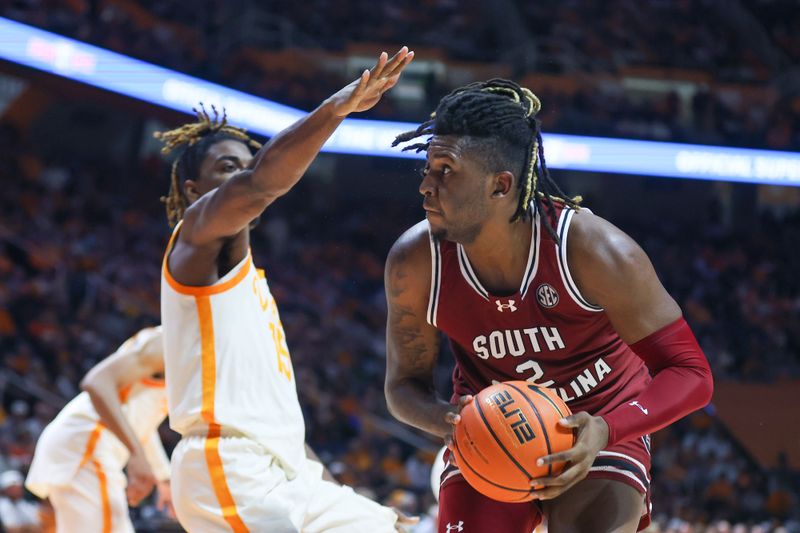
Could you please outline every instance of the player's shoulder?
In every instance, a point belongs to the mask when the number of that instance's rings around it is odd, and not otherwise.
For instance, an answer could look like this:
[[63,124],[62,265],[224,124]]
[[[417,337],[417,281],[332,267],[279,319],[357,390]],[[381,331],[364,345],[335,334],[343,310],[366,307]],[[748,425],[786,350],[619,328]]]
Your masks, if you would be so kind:
[[570,224],[568,238],[568,255],[570,267],[581,270],[609,269],[621,272],[627,267],[633,267],[646,258],[644,252],[634,239],[612,223],[586,209],[581,209],[576,211]]
[[143,344],[153,342],[160,342],[163,336],[163,328],[161,324],[158,325],[145,327],[138,331],[131,339],[138,343]]
[[207,205],[216,195],[217,189],[209,191],[187,206],[183,214],[180,231],[178,238],[178,242],[182,242],[188,244],[195,244],[196,233],[195,229]]
[[430,269],[431,246],[430,242],[429,227],[427,220],[423,220],[405,231],[396,241],[390,250],[387,259],[387,267],[395,265],[411,266],[420,265],[424,265]]
[[119,353],[130,353],[139,356],[143,356],[153,357],[157,359],[163,357],[163,329],[161,325],[157,325],[150,327],[146,327],[140,330],[130,338],[122,344],[118,350]]
[[390,250],[386,261],[385,276],[385,283],[387,290],[391,292],[392,288],[402,284],[404,288],[414,288],[421,293],[429,290],[430,277],[423,274],[431,272],[431,243],[428,223],[425,219],[407,230],[399,237]]
[[163,345],[163,326],[161,324],[151,327],[144,328],[141,333],[145,335],[148,343],[153,349],[160,350]]

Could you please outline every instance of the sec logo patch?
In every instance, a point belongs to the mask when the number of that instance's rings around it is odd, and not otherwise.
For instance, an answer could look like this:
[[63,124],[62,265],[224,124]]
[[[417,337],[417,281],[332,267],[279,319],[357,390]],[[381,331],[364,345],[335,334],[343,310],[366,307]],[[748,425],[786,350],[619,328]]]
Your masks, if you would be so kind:
[[536,291],[537,300],[540,305],[546,308],[551,308],[557,305],[559,301],[559,297],[558,293],[551,285],[544,283],[539,286]]

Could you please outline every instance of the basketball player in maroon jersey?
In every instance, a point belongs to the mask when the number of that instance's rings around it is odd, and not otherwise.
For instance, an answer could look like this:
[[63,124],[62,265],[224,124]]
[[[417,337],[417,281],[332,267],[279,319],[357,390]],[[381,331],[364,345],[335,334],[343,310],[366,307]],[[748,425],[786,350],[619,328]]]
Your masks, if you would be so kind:
[[[388,304],[386,396],[390,411],[400,420],[451,442],[459,411],[479,391],[495,382],[521,380],[555,389],[575,413],[560,423],[575,430],[577,440],[573,448],[541,458],[538,463],[568,462],[563,474],[532,480],[533,503],[502,503],[482,496],[467,484],[451,459],[441,477],[439,533],[530,533],[546,515],[549,532],[634,532],[650,523],[649,434],[709,403],[713,387],[709,365],[676,304],[659,281],[645,252],[625,233],[562,194],[547,172],[538,121],[539,101],[532,92],[504,79],[468,85],[443,98],[431,119],[414,131],[398,136],[395,145],[424,135],[431,138],[405,148],[428,152],[420,189],[427,218],[398,238],[387,259],[385,280]],[[433,375],[442,332],[448,337],[457,363],[453,374],[454,394],[449,404],[435,397]]]

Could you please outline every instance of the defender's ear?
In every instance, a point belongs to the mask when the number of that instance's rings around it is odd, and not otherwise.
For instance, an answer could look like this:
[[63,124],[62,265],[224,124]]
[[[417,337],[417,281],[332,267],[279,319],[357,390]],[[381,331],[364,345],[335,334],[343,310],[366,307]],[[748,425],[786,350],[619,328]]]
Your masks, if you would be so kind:
[[191,203],[197,200],[201,195],[199,192],[197,184],[194,180],[186,179],[183,186],[184,193],[189,201]]

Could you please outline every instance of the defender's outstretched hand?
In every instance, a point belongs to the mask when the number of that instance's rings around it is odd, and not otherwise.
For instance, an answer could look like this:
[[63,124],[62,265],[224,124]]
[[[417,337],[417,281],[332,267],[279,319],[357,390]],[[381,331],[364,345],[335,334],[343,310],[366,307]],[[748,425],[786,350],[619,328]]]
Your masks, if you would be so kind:
[[372,69],[364,71],[361,76],[330,97],[328,101],[333,105],[334,113],[338,116],[343,117],[353,112],[359,112],[367,110],[377,104],[383,94],[395,85],[405,67],[413,60],[414,52],[404,46],[389,60],[387,52],[382,52],[376,64]]

